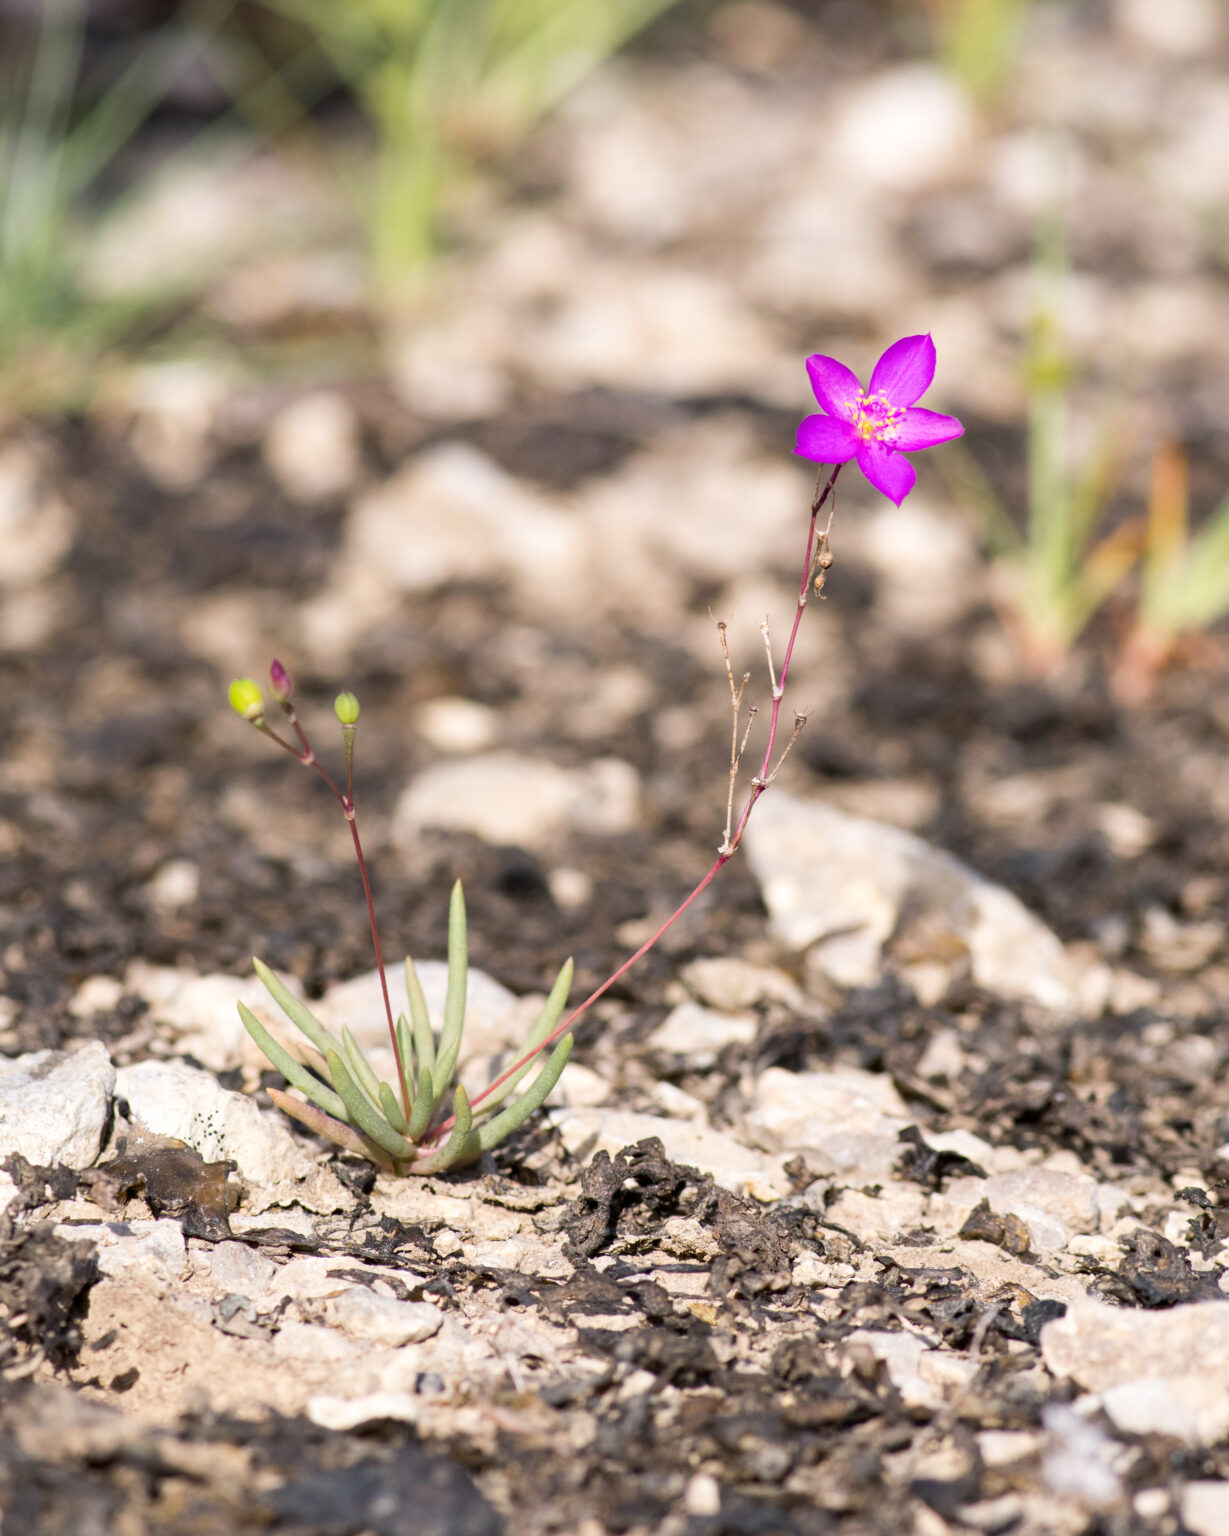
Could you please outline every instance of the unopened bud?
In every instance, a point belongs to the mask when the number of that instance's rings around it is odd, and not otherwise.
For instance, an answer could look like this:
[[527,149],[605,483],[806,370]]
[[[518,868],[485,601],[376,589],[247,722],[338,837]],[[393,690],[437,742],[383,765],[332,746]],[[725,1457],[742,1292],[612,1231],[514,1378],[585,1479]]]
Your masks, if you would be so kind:
[[334,703],[335,716],[343,726],[354,726],[357,722],[360,712],[359,702],[355,694],[347,691],[338,695]]
[[293,691],[293,680],[291,676],[281,663],[275,659],[271,664],[269,673],[271,690],[278,703],[285,703],[289,701]]
[[231,682],[229,689],[229,701],[233,709],[243,718],[253,723],[259,722],[264,716],[264,702],[260,686],[251,678],[238,678]]

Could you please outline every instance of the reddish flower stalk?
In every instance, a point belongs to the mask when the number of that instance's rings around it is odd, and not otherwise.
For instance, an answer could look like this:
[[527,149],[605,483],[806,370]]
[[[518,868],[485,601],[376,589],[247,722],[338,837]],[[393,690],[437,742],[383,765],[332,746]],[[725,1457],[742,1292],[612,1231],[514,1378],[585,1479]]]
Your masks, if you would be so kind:
[[402,1057],[392,1010],[372,889],[356,817],[353,789],[354,743],[359,704],[352,694],[340,694],[335,707],[343,733],[346,762],[346,788],[343,792],[326,768],[318,761],[302,728],[292,701],[293,683],[285,668],[275,659],[270,668],[271,689],[298,741],[298,747],[286,740],[270,727],[263,714],[263,705],[254,715],[249,707],[246,716],[259,730],[304,766],[314,768],[336,799],[349,826],[364,893],[391,1043],[396,1064],[399,1089],[404,1113],[408,1121],[411,1108]]
[[[764,755],[732,833],[728,827],[717,857],[700,881],[658,929],[550,1033],[535,1049],[518,1059],[471,1101],[473,1109],[527,1063],[571,1029],[578,1019],[649,951],[698,898],[738,850],[754,807],[774,778],[804,724],[805,716],[796,716],[794,734],[774,768],[772,764],[782,704],[795,645],[817,562],[816,590],[820,591],[831,559],[828,546],[834,503],[822,532],[817,535],[818,515],[830,498],[842,466],[837,464],[824,484],[821,468],[813,498],[797,605],[779,677],[774,673],[770,645],[768,649],[772,692],[772,706]],[[431,1142],[447,1134],[454,1122],[451,1116],[432,1129],[426,1140]],[[736,772],[740,754],[736,747],[731,772]],[[767,624],[764,625],[765,642],[768,647]]]

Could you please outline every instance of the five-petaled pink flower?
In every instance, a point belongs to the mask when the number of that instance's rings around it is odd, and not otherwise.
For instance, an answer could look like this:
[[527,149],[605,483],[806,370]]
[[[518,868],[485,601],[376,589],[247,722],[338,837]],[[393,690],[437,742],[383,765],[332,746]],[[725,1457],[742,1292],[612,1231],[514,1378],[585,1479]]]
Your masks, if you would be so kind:
[[817,463],[837,465],[855,457],[862,473],[872,485],[899,506],[915,483],[915,471],[902,452],[929,448],[963,435],[963,425],[956,418],[920,408],[915,403],[930,386],[935,372],[936,352],[930,334],[902,338],[891,345],[875,365],[868,390],[863,390],[854,374],[839,361],[819,354],[807,358],[806,366],[816,399],[827,414],[809,416],[800,423],[794,452]]

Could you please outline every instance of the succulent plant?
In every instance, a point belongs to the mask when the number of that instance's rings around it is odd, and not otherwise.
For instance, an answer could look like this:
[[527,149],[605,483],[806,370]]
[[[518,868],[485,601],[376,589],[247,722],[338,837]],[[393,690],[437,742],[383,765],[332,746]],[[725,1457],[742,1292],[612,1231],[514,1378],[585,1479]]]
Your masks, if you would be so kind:
[[[243,1024],[264,1055],[303,1098],[275,1089],[267,1090],[273,1102],[307,1127],[392,1173],[434,1174],[475,1161],[520,1126],[542,1104],[560,1077],[572,1051],[573,1034],[564,1034],[519,1099],[506,1103],[534,1064],[531,1058],[471,1102],[463,1085],[452,1086],[465,1023],[468,968],[466,912],[460,881],[452,889],[449,918],[447,986],[442,1024],[436,1033],[412,959],[404,961],[408,1009],[396,1021],[394,1051],[400,1080],[394,1087],[379,1079],[347,1026],[338,1040],[270,968],[255,958],[255,972],[279,1008],[304,1039],[269,1030],[243,1002],[238,1005]],[[517,1059],[533,1053],[555,1030],[571,989],[573,964],[566,961]]]

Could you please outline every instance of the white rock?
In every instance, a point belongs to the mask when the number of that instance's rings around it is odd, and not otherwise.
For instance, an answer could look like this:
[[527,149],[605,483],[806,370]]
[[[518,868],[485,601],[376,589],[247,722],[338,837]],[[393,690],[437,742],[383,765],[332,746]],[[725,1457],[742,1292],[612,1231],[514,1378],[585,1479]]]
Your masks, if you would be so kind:
[[1212,53],[1224,28],[1224,14],[1214,0],[1166,0],[1162,6],[1150,0],[1115,0],[1115,22],[1128,38],[1170,58],[1198,59]]
[[538,600],[574,582],[584,560],[584,530],[558,500],[516,479],[480,451],[465,444],[448,443],[423,451],[381,486],[357,499],[347,523],[342,561],[372,568],[393,591],[423,593],[455,580],[484,579],[503,573],[518,577]]
[[910,1232],[925,1225],[926,1199],[924,1192],[914,1186],[884,1183],[878,1195],[868,1194],[859,1189],[847,1188],[825,1209],[827,1217],[859,1238],[872,1243],[890,1243]]
[[1229,1536],[1229,1485],[1225,1481],[1200,1480],[1189,1481],[1181,1493],[1181,1508],[1182,1522],[1196,1536]]
[[21,589],[41,581],[57,569],[73,544],[75,521],[72,511],[52,487],[38,452],[31,444],[17,440],[0,446],[0,589]]
[[37,1167],[58,1164],[77,1169],[89,1166],[98,1157],[117,1075],[104,1045],[92,1041],[75,1052],[43,1050],[0,1062],[0,1158],[19,1153]]
[[325,1312],[330,1323],[352,1338],[392,1348],[423,1341],[439,1331],[443,1318],[440,1309],[432,1303],[404,1301],[378,1294],[364,1286],[354,1286],[327,1302]]
[[195,903],[199,895],[200,873],[197,864],[185,859],[172,859],[165,862],[142,888],[144,899],[153,910],[160,913],[173,913]]
[[747,854],[761,887],[775,935],[797,949],[820,943],[815,955],[823,968],[840,986],[867,985],[880,976],[882,947],[894,931],[902,909],[923,910],[937,936],[964,946],[977,984],[1003,997],[1031,999],[1053,1009],[1075,1008],[1074,969],[1054,934],[1010,893],[909,832],[844,814],[824,805],[774,790],[757,808],[746,833]]
[[773,967],[757,965],[733,956],[699,958],[685,966],[680,974],[681,980],[706,1003],[715,1008],[736,1012],[750,1008],[761,1002],[776,1001],[794,1009],[805,1010],[806,1001],[798,985],[782,971]]
[[854,183],[871,183],[879,187],[899,190],[925,187],[954,171],[971,143],[974,120],[967,98],[952,77],[935,66],[919,64],[896,67],[859,85],[838,114],[827,146],[830,163]]
[[1124,1433],[1135,1435],[1159,1434],[1192,1445],[1209,1446],[1222,1440],[1229,1432],[1229,1401],[1224,1384],[1201,1374],[1172,1374],[1161,1380],[1151,1378],[1128,1381],[1107,1389],[1099,1394],[1100,1403],[1115,1426]]
[[506,406],[511,392],[510,367],[516,360],[516,331],[507,307],[489,302],[489,295],[481,296],[487,302],[474,302],[464,293],[455,297],[438,323],[420,314],[401,326],[394,326],[385,341],[386,361],[391,383],[400,399],[416,414],[438,420],[483,418],[497,415]]
[[344,397],[331,390],[306,394],[281,410],[268,425],[263,444],[264,459],[282,488],[293,501],[308,504],[340,496],[353,487],[360,473],[359,424],[353,408]]
[[[747,274],[748,289],[768,308],[788,306],[848,319],[856,315],[878,325],[886,311],[898,311],[912,299],[917,279],[899,253],[879,208],[854,201],[844,203],[840,220],[832,219],[833,192],[823,181],[802,178],[796,188],[787,189],[759,223],[756,244]],[[811,409],[801,370],[797,370],[796,400],[801,407]]]
[[441,697],[427,701],[415,710],[413,720],[415,730],[440,752],[464,754],[486,750],[494,744],[498,734],[498,714],[494,709],[475,700],[457,697]]
[[631,830],[639,820],[639,781],[635,769],[621,760],[606,757],[574,770],[508,750],[475,757],[441,762],[416,775],[401,796],[394,812],[393,837],[398,846],[417,857],[418,839],[426,828],[468,831],[490,843],[540,849],[570,832],[610,835]]
[[1175,192],[1197,207],[1215,205],[1229,195],[1229,169],[1223,149],[1229,130],[1229,83],[1220,76],[1209,76],[1204,82],[1193,84],[1174,101],[1167,137],[1154,154],[1149,178],[1160,193],[1171,197]]
[[[124,989],[146,1001],[152,1018],[172,1029],[178,1049],[215,1071],[230,1070],[246,1062],[256,1065],[264,1063],[264,1058],[249,1037],[236,1007],[241,1000],[264,1022],[286,1033],[297,1033],[255,976],[244,978],[216,973],[201,975],[171,967],[154,967],[143,961],[133,961],[125,973]],[[294,995],[301,996],[301,984],[290,974],[281,978]]]
[[979,1185],[978,1197],[988,1199],[992,1210],[1001,1214],[1015,1214],[1028,1225],[1032,1249],[1040,1253],[1056,1251],[1064,1247],[1071,1233],[1089,1233],[1098,1231],[1100,1223],[1097,1182],[1087,1175],[1074,1175],[1043,1167],[1031,1167],[994,1175]]
[[750,1044],[755,1038],[759,1024],[754,1014],[723,1013],[688,1001],[675,1007],[645,1041],[647,1048],[686,1058],[693,1070],[703,1070],[714,1065],[720,1052],[730,1044]]
[[104,299],[130,298],[195,286],[208,277],[232,269],[264,245],[283,250],[297,239],[293,232],[325,228],[330,214],[317,187],[282,158],[253,155],[244,140],[218,151],[216,147],[189,160],[179,155],[164,174],[142,180],[138,194],[124,201],[121,212],[113,213],[85,246],[82,279],[89,294]]
[[283,1321],[273,1340],[273,1353],[275,1361],[289,1363],[344,1365],[361,1358],[364,1352],[361,1346],[338,1331],[325,1326],[294,1321]]
[[317,1426],[336,1431],[349,1431],[367,1423],[383,1420],[392,1420],[413,1423],[422,1414],[423,1400],[411,1393],[400,1391],[380,1391],[355,1399],[348,1399],[331,1395],[321,1394],[308,1398],[307,1415]]
[[842,1342],[846,1349],[862,1346],[885,1364],[890,1379],[899,1392],[906,1406],[933,1409],[941,1407],[951,1391],[968,1385],[978,1369],[976,1362],[944,1354],[911,1333],[856,1329]]
[[233,1158],[243,1179],[268,1189],[284,1186],[291,1188],[311,1175],[315,1166],[295,1142],[284,1120],[262,1112],[251,1099],[223,1088],[212,1075],[179,1062],[148,1060],[122,1069],[116,1074],[115,1093],[128,1103],[134,1121],[152,1133],[181,1140],[210,1162]]
[[1072,1301],[1065,1316],[1045,1325],[1040,1336],[1045,1365],[1059,1378],[1071,1378],[1087,1390],[1099,1394],[1107,1413],[1120,1428],[1130,1433],[1163,1433],[1196,1445],[1213,1444],[1229,1432],[1229,1304],[1214,1301],[1184,1304],[1163,1312],[1117,1308],[1097,1300]]
[[[654,576],[653,565],[664,565],[669,574],[726,583],[763,569],[773,550],[792,547],[797,538],[799,506],[809,492],[794,466],[766,457],[743,420],[723,415],[676,428],[610,474],[593,480],[577,494],[599,555],[602,582],[618,594]],[[731,642],[737,648],[738,632],[733,626],[745,627],[759,652],[749,659],[762,665],[763,649],[755,627],[765,618],[762,607],[742,614],[724,607],[719,616],[731,622]],[[705,658],[720,658],[711,622],[704,627]],[[781,588],[776,611],[784,618],[794,607],[787,591]]]
[[102,1273],[113,1278],[132,1273],[150,1275],[167,1285],[182,1281],[189,1266],[183,1232],[178,1222],[170,1219],[160,1219],[85,1225],[62,1224],[56,1227],[57,1235],[71,1239],[88,1238],[96,1244],[99,1268]]
[[275,1263],[250,1244],[231,1241],[214,1244],[203,1253],[194,1254],[194,1271],[204,1272],[220,1292],[227,1294],[238,1294],[253,1298],[264,1292],[272,1281],[277,1268]]
[[[971,529],[927,504],[925,499],[912,495],[898,508],[887,503],[860,526],[859,554],[870,565],[878,581],[874,621],[899,635],[927,635],[955,622],[969,608],[984,600],[977,577],[982,569]],[[933,580],[934,570],[944,571],[943,582]]]
[[894,1140],[898,1132],[911,1122],[908,1112],[889,1076],[852,1069],[795,1073],[779,1068],[769,1068],[755,1076],[752,1100],[743,1120],[749,1134],[766,1150],[792,1153],[805,1149],[821,1150],[832,1137],[864,1134]]
[[211,466],[217,450],[214,432],[219,413],[238,387],[235,370],[228,364],[203,358],[184,358],[133,368],[114,388],[110,409],[130,422],[130,446],[148,475],[166,490],[179,491],[194,486]]
[[732,287],[696,269],[672,268],[659,262],[641,265],[625,260],[589,266],[585,283],[568,290],[525,342],[521,363],[554,388],[575,389],[593,385],[686,396],[742,389],[773,370],[779,357],[766,328],[754,312],[744,307]]
[[1121,1458],[1121,1447],[1097,1424],[1090,1422],[1066,1404],[1050,1403],[1042,1409],[1042,1422],[1047,1435],[1042,1464],[1043,1479],[1052,1493],[1085,1509],[1110,1508],[1122,1497],[1121,1480],[1114,1464]]
[[666,1156],[676,1163],[693,1166],[712,1175],[716,1184],[763,1201],[783,1198],[790,1185],[781,1168],[782,1160],[753,1151],[721,1132],[691,1123],[631,1112],[567,1107],[547,1112],[569,1153],[579,1161],[587,1161],[600,1149],[612,1154],[654,1135],[662,1140]]

